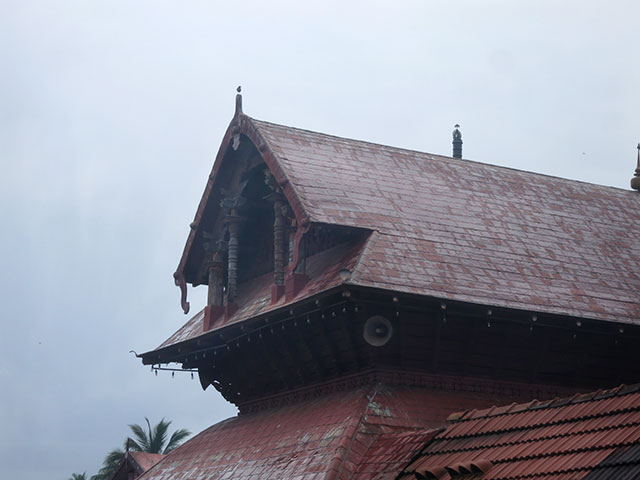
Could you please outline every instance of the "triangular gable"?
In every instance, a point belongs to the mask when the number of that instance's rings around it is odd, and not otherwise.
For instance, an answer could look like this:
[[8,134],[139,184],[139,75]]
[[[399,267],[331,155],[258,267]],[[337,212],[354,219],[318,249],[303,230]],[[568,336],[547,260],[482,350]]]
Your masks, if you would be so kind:
[[182,290],[181,306],[186,314],[189,310],[189,304],[187,300],[186,283],[197,284],[198,280],[195,276],[193,264],[197,261],[196,257],[202,257],[202,239],[203,233],[202,222],[206,211],[210,210],[210,214],[215,217],[220,207],[214,200],[219,200],[214,194],[216,189],[224,188],[220,177],[220,171],[226,166],[233,151],[237,150],[240,142],[249,142],[258,153],[284,195],[295,216],[297,223],[303,230],[308,225],[309,219],[301,200],[280,164],[268,141],[264,137],[251,118],[243,114],[241,106],[241,96],[238,94],[236,101],[236,112],[223,138],[193,221],[190,225],[190,231],[177,269],[174,275],[175,282]]

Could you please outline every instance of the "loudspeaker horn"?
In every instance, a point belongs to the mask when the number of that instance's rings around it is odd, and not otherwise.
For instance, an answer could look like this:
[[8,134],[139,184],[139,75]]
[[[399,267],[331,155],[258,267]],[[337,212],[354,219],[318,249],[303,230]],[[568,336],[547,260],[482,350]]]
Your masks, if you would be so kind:
[[391,323],[387,318],[377,315],[371,317],[364,323],[363,336],[366,342],[371,345],[377,347],[385,345],[391,338],[393,333],[393,328]]

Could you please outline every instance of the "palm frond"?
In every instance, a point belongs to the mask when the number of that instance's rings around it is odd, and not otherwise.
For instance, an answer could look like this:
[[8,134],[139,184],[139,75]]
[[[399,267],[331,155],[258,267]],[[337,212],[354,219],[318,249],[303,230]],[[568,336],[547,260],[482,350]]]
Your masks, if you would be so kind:
[[[90,480],[109,480],[125,457],[125,451],[138,451],[150,453],[161,453],[166,454],[170,452],[180,445],[184,439],[192,433],[185,429],[180,429],[173,432],[167,444],[167,437],[170,425],[173,422],[163,419],[152,427],[149,419],[145,417],[147,431],[141,426],[137,424],[130,424],[129,427],[134,437],[125,438],[123,449],[115,449],[108,453],[103,462],[102,466],[97,474],[90,477]],[[86,474],[73,474],[71,480],[86,480]]]
[[133,434],[135,438],[135,444],[139,447],[140,451],[144,451],[148,452],[150,447],[150,440],[147,434],[140,425],[136,424],[130,424],[129,427]]
[[185,438],[192,434],[188,429],[179,429],[174,432],[171,436],[169,441],[162,453],[166,454],[170,452],[179,446]]
[[125,456],[125,452],[120,449],[115,449],[108,453],[103,462],[103,465],[117,465],[123,460]]
[[108,453],[103,462],[102,466],[97,474],[92,476],[90,480],[108,480],[119,466],[121,462],[125,457],[125,452],[120,449],[115,449]]
[[153,436],[150,440],[151,448],[150,453],[162,453],[165,444],[167,440],[167,434],[171,421],[167,421],[166,422],[164,418],[156,424],[153,430]]

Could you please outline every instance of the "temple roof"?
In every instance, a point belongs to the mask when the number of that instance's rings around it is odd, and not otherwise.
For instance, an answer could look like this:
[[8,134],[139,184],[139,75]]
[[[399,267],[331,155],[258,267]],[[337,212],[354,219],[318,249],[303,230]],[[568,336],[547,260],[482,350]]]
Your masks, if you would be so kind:
[[370,238],[349,281],[354,284],[455,300],[588,318],[637,323],[640,317],[640,195],[634,192],[479,163],[331,136],[250,119],[265,140],[291,183],[310,221],[370,229],[375,232]]
[[[298,402],[228,419],[205,430],[163,458],[141,478],[163,480],[178,478],[211,478],[260,479],[293,478],[308,480],[347,478],[361,480],[425,479],[450,480],[457,477],[482,480],[511,480],[533,478],[560,480],[582,480],[636,478],[640,475],[640,385],[625,386],[562,398],[486,408],[490,396],[481,393],[447,392],[424,389],[390,387],[378,384],[320,395],[313,395]],[[444,421],[452,404],[460,405],[461,401],[481,408],[452,414]]]
[[635,192],[480,163],[347,139],[256,120],[238,113],[225,136],[194,221],[176,277],[183,280],[193,244],[199,233],[199,223],[216,186],[218,173],[235,135],[243,134],[255,145],[285,194],[299,222],[362,228],[372,232],[345,283],[465,302],[615,322],[638,323],[640,318],[640,221],[640,196]]
[[[640,195],[635,192],[321,134],[251,119],[238,110],[224,138],[198,210],[176,276],[177,284],[200,283],[197,272],[205,260],[205,231],[221,218],[222,171],[241,173],[242,157],[253,169],[267,167],[294,215],[295,236],[287,274],[294,279],[301,235],[325,228],[358,233],[310,253],[304,265],[305,283],[291,295],[273,296],[273,273],[248,274],[238,286],[233,308],[214,318],[200,312],[156,350],[142,355],[144,363],[183,362],[183,368],[198,368],[203,389],[212,384],[241,408],[241,415],[211,427],[182,445],[146,473],[144,479],[195,478],[351,478],[392,480],[402,471],[407,478],[438,478],[475,474],[477,478],[583,478],[623,466],[636,469],[640,461],[635,445],[640,443],[640,387],[626,387],[547,402],[538,401],[452,415],[448,427],[443,421],[452,409],[478,408],[531,398],[502,384],[502,377],[524,378],[528,385],[558,384],[577,392],[582,377],[602,376],[613,383],[623,373],[634,376],[634,335],[618,338],[626,329],[605,322],[640,324]],[[368,315],[392,308],[372,300],[359,309],[354,298],[379,297],[394,305],[398,336],[379,350],[360,337]],[[530,312],[568,317],[565,326],[586,323],[607,327],[604,336],[598,328],[583,335],[564,331],[554,337],[547,329],[512,323],[514,310],[535,321]],[[445,382],[426,388],[419,380],[461,363],[463,373],[470,362],[477,362],[477,389],[464,390]],[[475,321],[478,306],[493,319],[492,307],[504,307],[502,329],[488,320]],[[398,365],[396,382],[379,383],[377,366]],[[481,393],[493,377],[500,386],[497,396]],[[366,384],[353,383],[356,370],[366,377]],[[474,354],[472,340],[479,339],[483,350]],[[517,338],[520,343],[506,354],[504,349]],[[483,338],[480,325],[496,333]],[[439,351],[453,356],[439,364]],[[371,365],[371,379],[361,372]]]
[[539,478],[559,480],[639,478],[640,474],[640,384],[561,399],[541,402],[536,401],[483,410],[474,410],[452,415],[452,423],[424,447],[418,457],[405,469],[401,478],[408,480],[414,478],[447,480],[461,474],[476,473],[466,478],[500,480]]

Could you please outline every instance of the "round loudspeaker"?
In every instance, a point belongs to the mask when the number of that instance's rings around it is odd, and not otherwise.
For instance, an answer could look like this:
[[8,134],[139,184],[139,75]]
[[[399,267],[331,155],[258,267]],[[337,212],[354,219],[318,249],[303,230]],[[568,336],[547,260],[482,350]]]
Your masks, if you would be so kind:
[[378,347],[384,345],[391,339],[393,332],[392,324],[389,320],[382,316],[377,315],[369,318],[365,323],[363,331],[363,337],[368,344]]

